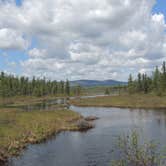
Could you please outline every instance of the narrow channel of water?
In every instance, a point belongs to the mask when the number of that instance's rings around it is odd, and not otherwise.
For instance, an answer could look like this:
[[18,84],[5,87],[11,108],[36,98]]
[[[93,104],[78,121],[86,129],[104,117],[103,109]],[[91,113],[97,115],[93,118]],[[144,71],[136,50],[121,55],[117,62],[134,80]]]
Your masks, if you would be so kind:
[[163,145],[166,145],[166,111],[152,110],[125,109],[111,108],[93,108],[77,107],[71,106],[71,109],[80,113],[85,116],[94,115],[101,118],[94,122],[96,127],[93,129],[83,133],[79,132],[63,132],[44,143],[36,145],[30,145],[23,153],[20,157],[14,158],[10,161],[10,166],[109,166],[112,159],[112,151],[115,150],[116,152],[115,144],[119,135],[129,132],[133,130],[137,130],[140,134],[142,139],[147,140],[155,140]]
[[47,100],[43,100],[38,103],[27,104],[23,105],[1,105],[0,108],[8,108],[13,109],[11,108],[16,108],[20,109],[24,111],[42,111],[46,110],[46,111],[59,109],[60,108],[68,108],[69,105],[67,103],[67,99],[65,98],[60,98],[58,99],[53,99]]

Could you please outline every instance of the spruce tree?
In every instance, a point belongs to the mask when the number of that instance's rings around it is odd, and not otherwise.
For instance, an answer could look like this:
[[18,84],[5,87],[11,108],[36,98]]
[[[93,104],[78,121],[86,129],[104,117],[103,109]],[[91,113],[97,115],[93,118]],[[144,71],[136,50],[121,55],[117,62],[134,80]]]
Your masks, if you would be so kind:
[[140,72],[138,75],[138,77],[137,90],[139,92],[143,91],[142,90],[142,77]]
[[157,65],[153,74],[153,78],[151,79],[153,79],[153,83],[152,87],[156,93],[157,92],[158,92],[160,88],[160,77],[161,75],[159,71],[158,67]]
[[65,88],[65,92],[67,96],[70,96],[70,84],[68,80],[66,82]]
[[161,81],[161,88],[164,93],[166,90],[166,64],[164,61],[162,67]]
[[132,75],[130,73],[128,81],[128,90],[131,95],[134,91],[134,84]]

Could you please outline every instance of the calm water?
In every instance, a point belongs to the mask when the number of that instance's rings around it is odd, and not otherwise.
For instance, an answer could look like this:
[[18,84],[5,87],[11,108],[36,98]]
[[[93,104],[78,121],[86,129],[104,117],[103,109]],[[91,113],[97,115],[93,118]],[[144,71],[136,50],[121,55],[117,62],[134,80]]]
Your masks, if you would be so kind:
[[14,106],[16,105],[1,105],[0,107],[5,108],[17,108],[21,109],[25,111],[34,111],[39,110],[37,111],[45,110],[47,111],[52,109],[52,107],[55,111],[56,107],[58,109],[60,107],[66,108],[68,107],[67,100],[64,98],[61,98],[57,99],[53,99],[40,101],[39,103],[29,104],[17,106],[18,105]]
[[131,132],[131,130],[137,130],[140,134],[142,139],[149,140],[155,140],[159,142],[163,145],[166,145],[166,111],[142,110],[133,109],[133,110],[128,109],[108,108],[91,108],[73,107],[72,105],[71,109],[75,110],[85,116],[94,115],[101,118],[94,122],[96,126],[95,128],[85,133],[77,132],[64,132],[53,138],[44,143],[36,145],[31,145],[24,151],[23,155],[17,158],[13,158],[10,162],[10,166],[109,166],[112,158],[112,150],[116,151],[115,144],[118,137],[122,134]]
[[[29,111],[40,110],[38,111],[43,110],[47,110],[47,111],[52,109],[53,107],[55,111],[56,107],[58,109],[60,107],[67,107],[66,103],[66,99],[64,98],[62,98],[60,99],[44,100],[43,101],[39,103],[26,105],[20,106],[20,108],[26,111]],[[16,107],[18,107],[17,105]]]

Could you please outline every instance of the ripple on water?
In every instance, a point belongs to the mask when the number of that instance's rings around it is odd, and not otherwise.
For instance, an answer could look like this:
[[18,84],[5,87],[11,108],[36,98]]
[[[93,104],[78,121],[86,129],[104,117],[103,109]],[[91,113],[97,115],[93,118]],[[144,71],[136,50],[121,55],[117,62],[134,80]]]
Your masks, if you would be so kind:
[[166,145],[166,116],[165,112],[161,111],[148,110],[129,109],[107,108],[89,108],[73,107],[70,108],[86,116],[94,115],[95,116],[100,117],[100,119],[94,122],[96,126],[95,128],[85,133],[75,132],[65,132],[60,134],[54,139],[49,140],[45,143],[37,145],[30,145],[20,158],[13,158],[10,166],[68,166],[109,166],[112,158],[112,151],[116,151],[115,144],[119,135],[123,133],[127,133],[132,130],[137,130],[140,134],[142,139],[152,139],[159,140],[160,143]]

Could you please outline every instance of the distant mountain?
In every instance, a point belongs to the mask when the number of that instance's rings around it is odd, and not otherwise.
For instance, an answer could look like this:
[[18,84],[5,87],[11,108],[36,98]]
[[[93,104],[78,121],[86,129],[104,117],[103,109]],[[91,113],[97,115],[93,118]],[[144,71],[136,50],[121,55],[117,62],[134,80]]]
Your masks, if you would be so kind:
[[121,85],[125,85],[128,83],[126,82],[119,81],[113,80],[105,80],[101,81],[95,80],[77,80],[73,81],[70,81],[71,86],[77,86],[75,85],[85,86],[83,87],[88,86],[88,87],[95,86],[110,86]]

